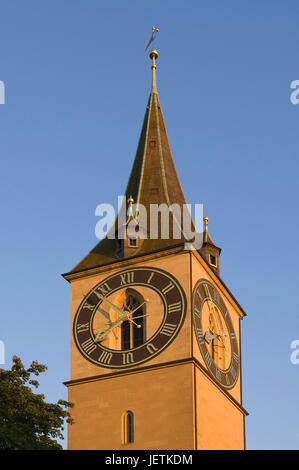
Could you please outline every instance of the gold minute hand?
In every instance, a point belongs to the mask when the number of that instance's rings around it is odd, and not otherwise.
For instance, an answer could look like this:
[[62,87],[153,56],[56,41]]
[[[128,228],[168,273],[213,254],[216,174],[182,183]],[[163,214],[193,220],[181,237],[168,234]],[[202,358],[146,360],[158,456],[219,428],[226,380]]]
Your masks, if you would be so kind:
[[[210,291],[209,293],[207,302],[210,313],[214,314],[214,318],[216,319],[217,326],[220,332],[220,335],[211,330],[217,339],[220,339],[223,345],[224,349],[226,349],[226,346],[224,341],[224,337],[225,335],[221,327],[218,315],[218,311],[216,306],[215,306],[210,294]],[[210,306],[210,302],[212,303],[212,307]]]
[[94,293],[101,299],[101,300],[106,302],[106,303],[110,305],[110,307],[114,309],[118,314],[122,316],[124,313],[124,311],[118,307],[108,300],[108,299],[97,292]]
[[[215,306],[210,294],[210,292],[209,291],[208,302],[208,307],[210,311],[211,312],[213,308],[215,318],[216,320],[218,329],[221,331],[222,335],[224,334],[224,333],[220,325],[218,314],[217,307]],[[212,309],[211,307],[209,302],[213,303],[212,304]]]
[[127,319],[130,323],[135,325],[137,328],[141,328],[141,325],[136,323],[135,323],[134,319],[135,320],[138,318],[142,318],[148,315],[143,315],[136,317],[135,316],[133,321],[132,315],[138,310],[147,302],[148,302],[148,299],[147,299],[142,303],[140,304],[135,308],[129,311],[127,315]]
[[148,299],[147,299],[142,303],[137,306],[137,307],[132,310],[129,311],[128,315],[132,315],[133,313],[139,309],[147,302],[148,302]]

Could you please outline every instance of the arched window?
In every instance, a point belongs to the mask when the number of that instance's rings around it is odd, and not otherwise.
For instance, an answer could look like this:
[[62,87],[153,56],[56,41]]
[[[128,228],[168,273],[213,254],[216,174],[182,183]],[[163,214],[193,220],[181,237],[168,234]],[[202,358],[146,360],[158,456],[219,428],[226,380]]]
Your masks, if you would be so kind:
[[121,418],[121,422],[122,444],[126,444],[133,443],[134,441],[134,416],[133,412],[128,410],[123,413]]
[[[122,323],[121,328],[121,346],[122,350],[127,350],[138,346],[144,343],[146,339],[146,307],[142,295],[133,289],[126,289],[126,299],[125,304],[123,308],[129,311],[135,311],[132,315],[131,320],[127,320]],[[140,305],[140,308],[137,307]]]

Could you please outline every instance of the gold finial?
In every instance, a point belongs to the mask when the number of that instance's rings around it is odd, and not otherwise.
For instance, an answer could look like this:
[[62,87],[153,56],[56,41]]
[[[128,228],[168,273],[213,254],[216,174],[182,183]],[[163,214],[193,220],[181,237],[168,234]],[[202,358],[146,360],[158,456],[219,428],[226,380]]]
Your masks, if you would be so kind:
[[155,61],[157,58],[158,60],[159,55],[158,51],[155,49],[154,49],[150,51],[149,54],[150,59],[154,60],[153,61],[153,65],[152,67],[156,68]]
[[159,55],[158,51],[155,49],[154,49],[149,52],[149,56],[152,61],[152,67],[151,65],[152,73],[152,92],[153,92],[157,93],[156,76],[156,60],[158,59]]
[[204,242],[207,242],[208,232],[208,223],[209,219],[206,215],[203,219],[205,228],[204,235]]
[[134,200],[132,196],[131,194],[130,197],[129,196],[127,203],[128,201],[129,207],[127,213],[128,217],[128,221],[132,219],[133,217],[134,219],[133,209],[132,205],[133,207]]
[[205,230],[207,233],[208,229],[208,223],[209,219],[206,215],[203,219],[205,227]]

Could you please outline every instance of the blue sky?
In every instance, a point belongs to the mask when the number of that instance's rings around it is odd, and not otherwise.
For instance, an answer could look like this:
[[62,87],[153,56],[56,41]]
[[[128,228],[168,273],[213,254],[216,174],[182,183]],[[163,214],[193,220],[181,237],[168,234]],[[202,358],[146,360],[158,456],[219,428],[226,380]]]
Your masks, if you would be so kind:
[[6,84],[6,104],[0,106],[1,301],[0,340],[5,341],[6,367],[10,367],[12,354],[18,354],[27,366],[35,358],[49,367],[41,381],[40,389],[51,402],[68,395],[62,382],[69,379],[69,285],[59,274],[70,270],[97,242],[94,231],[96,222],[95,207],[102,202],[117,203],[116,197],[124,192],[135,153],[151,82],[150,62],[143,50],[153,24],[160,28],[157,45],[160,53],[157,72],[159,94],[177,168],[188,203],[203,203],[210,220],[209,229],[216,244],[221,247],[221,276],[248,314],[242,323],[243,379],[243,404],[250,414],[246,422],[247,449],[299,449],[299,414],[298,405],[299,365],[290,363],[291,341],[299,339],[298,262],[298,202],[299,106],[290,102],[290,83],[299,78],[298,60],[299,40],[298,20],[299,4],[294,0],[263,0],[159,1],[37,0],[5,2],[0,2],[0,80]]

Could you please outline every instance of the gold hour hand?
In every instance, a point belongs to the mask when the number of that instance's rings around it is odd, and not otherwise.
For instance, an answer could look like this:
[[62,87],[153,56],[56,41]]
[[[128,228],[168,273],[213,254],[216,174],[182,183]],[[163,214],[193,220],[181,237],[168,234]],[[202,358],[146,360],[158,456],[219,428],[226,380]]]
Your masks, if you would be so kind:
[[94,340],[96,342],[101,342],[108,338],[107,337],[109,333],[107,330],[102,331],[98,332]]
[[211,344],[213,340],[218,336],[216,335],[215,335],[213,331],[210,329],[211,330],[207,330],[204,336],[205,341],[209,344]]
[[112,322],[110,326],[105,330],[98,332],[95,338],[95,342],[101,342],[107,339],[108,336],[111,331],[115,334],[114,329],[123,323],[124,319],[123,318],[113,322]]
[[147,300],[137,307],[131,311],[123,310],[117,307],[107,299],[103,296],[101,294],[97,293],[100,299],[107,302],[111,307],[119,313],[120,317],[117,321],[111,323],[109,327],[106,330],[98,332],[95,338],[96,343],[97,341],[101,342],[105,340],[108,336],[112,330],[115,335],[114,329],[118,326],[120,326],[123,322],[127,320],[135,324],[139,329],[142,325],[138,325],[133,321],[132,316],[132,314],[142,306]]

